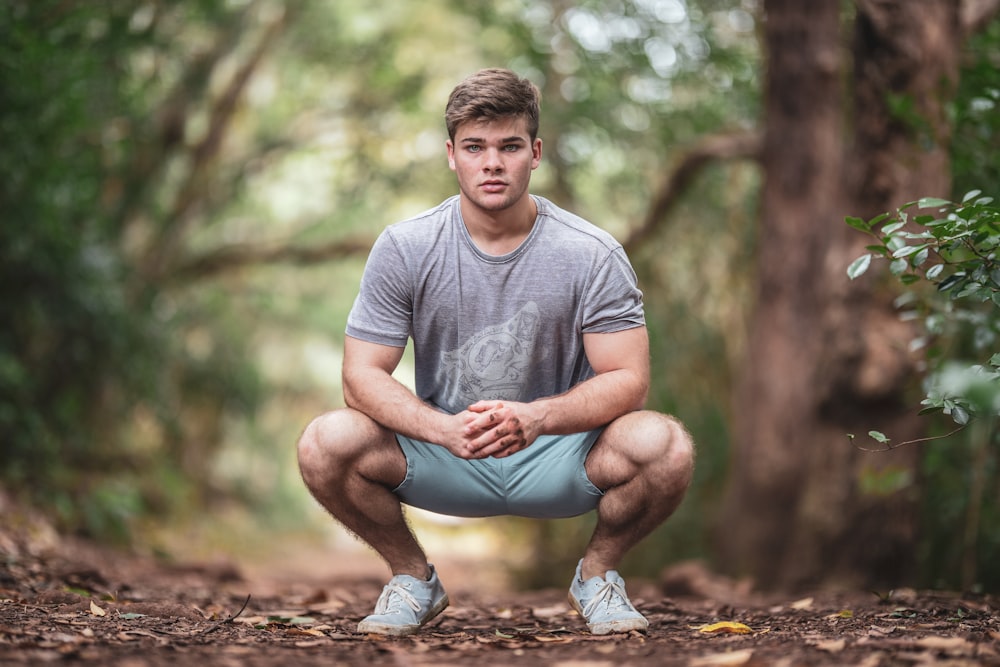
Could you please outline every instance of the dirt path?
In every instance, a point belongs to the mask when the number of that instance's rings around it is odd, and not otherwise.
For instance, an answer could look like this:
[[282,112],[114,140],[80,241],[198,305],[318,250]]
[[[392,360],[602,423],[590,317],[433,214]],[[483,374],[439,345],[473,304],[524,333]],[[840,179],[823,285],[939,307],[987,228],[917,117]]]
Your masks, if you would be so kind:
[[[740,592],[740,588],[691,565],[674,570],[664,582],[629,580],[631,597],[652,622],[648,634],[592,637],[565,601],[565,590],[512,593],[494,578],[475,582],[483,568],[469,562],[439,562],[438,567],[453,604],[432,626],[413,638],[389,639],[355,634],[356,622],[369,612],[384,582],[384,568],[368,556],[331,559],[309,565],[287,561],[255,568],[189,564],[168,566],[74,542],[60,541],[43,549],[27,547],[0,529],[0,665],[73,664],[154,667],[165,665],[283,666],[288,665],[501,665],[534,666],[681,665],[689,667],[723,665],[773,666],[1000,665],[1000,598],[902,591],[882,599],[870,593],[765,599]],[[732,624],[709,631],[719,621]]]

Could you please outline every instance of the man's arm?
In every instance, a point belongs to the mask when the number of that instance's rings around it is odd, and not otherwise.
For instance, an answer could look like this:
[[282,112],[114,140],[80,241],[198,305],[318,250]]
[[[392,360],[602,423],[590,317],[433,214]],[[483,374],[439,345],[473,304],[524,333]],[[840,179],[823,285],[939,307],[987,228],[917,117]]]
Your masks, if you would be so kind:
[[420,440],[442,445],[462,458],[482,458],[489,454],[477,455],[465,447],[465,423],[475,417],[467,411],[453,416],[440,411],[422,401],[408,388],[391,376],[403,356],[404,348],[372,343],[348,336],[345,339],[342,381],[346,405],[365,414],[389,430]]
[[596,375],[562,394],[528,403],[480,401],[469,408],[479,416],[465,428],[473,437],[469,446],[474,452],[500,457],[527,447],[541,434],[566,434],[586,431],[603,426],[625,414],[643,407],[647,397],[650,379],[648,334],[645,327],[637,327],[618,332],[584,335],[584,347],[589,361]]

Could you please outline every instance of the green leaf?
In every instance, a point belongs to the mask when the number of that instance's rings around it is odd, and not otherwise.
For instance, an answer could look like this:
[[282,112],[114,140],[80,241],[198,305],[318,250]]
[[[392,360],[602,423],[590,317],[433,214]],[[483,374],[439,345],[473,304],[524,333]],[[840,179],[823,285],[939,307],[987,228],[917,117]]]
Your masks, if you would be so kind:
[[947,291],[957,286],[963,282],[966,277],[964,273],[955,273],[942,280],[942,282],[938,284],[937,289],[942,292]]
[[871,232],[871,225],[866,221],[857,217],[849,216],[845,218],[845,222],[850,226],[861,231],[867,232]]
[[932,280],[938,277],[942,272],[944,268],[944,264],[937,264],[927,269],[925,276],[928,280]]
[[880,443],[885,444],[890,442],[890,439],[888,438],[882,433],[878,431],[873,430],[868,432],[868,436]]
[[872,254],[865,254],[853,261],[847,269],[847,274],[850,279],[853,280],[864,274],[868,269],[871,263],[872,258]]
[[969,424],[970,415],[966,409],[959,405],[955,405],[951,411],[951,415],[956,424],[963,425]]
[[895,232],[904,227],[906,223],[902,221],[897,222],[893,223],[887,225],[882,228],[882,234],[890,236]]
[[894,251],[892,256],[895,258],[899,258],[906,257],[913,254],[917,252],[921,249],[921,246],[904,246]]
[[884,256],[888,256],[889,252],[888,248],[883,245],[870,245],[866,246],[866,250],[879,255]]
[[954,205],[948,200],[932,197],[926,197],[918,200],[918,208],[948,207]]

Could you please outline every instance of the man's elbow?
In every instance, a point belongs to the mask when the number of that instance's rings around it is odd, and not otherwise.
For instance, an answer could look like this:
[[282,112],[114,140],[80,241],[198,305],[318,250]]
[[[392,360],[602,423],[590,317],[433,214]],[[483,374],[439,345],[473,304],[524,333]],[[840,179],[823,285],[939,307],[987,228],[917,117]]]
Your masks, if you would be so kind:
[[629,408],[631,412],[645,409],[649,394],[650,384],[648,376],[637,379],[633,395],[633,400]]
[[359,401],[360,397],[355,388],[356,381],[349,372],[345,370],[342,374],[341,380],[344,402],[347,407],[358,409],[359,405]]

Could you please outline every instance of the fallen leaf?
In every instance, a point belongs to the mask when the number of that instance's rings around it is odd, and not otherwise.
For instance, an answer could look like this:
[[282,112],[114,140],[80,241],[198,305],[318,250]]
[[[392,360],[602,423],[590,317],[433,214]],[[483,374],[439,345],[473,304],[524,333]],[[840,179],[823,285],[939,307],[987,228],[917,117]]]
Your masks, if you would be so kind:
[[133,641],[140,637],[146,637],[160,640],[162,637],[151,632],[140,630],[129,630],[118,633],[117,638],[123,641]]
[[106,615],[106,611],[99,606],[92,600],[90,602],[90,612],[95,616],[103,617]]
[[532,614],[535,618],[544,619],[550,618],[568,613],[569,609],[568,605],[564,604],[558,604],[546,607],[537,607],[532,609]]
[[951,652],[958,651],[973,651],[975,646],[964,638],[956,637],[931,636],[919,639],[916,644],[924,648]]
[[811,597],[807,597],[794,602],[789,605],[791,609],[802,610],[811,608],[815,599]]
[[301,636],[306,635],[310,636],[325,637],[324,633],[320,631],[312,629],[308,629],[296,628],[293,627],[286,630],[286,636]]
[[896,626],[888,626],[888,627],[872,625],[869,629],[868,636],[873,637],[887,637],[897,630]]
[[750,649],[713,654],[696,658],[689,663],[689,667],[736,667],[747,664],[751,659],[754,652]]
[[233,619],[234,622],[243,624],[252,625],[266,624],[267,618],[263,616],[240,616]]
[[736,622],[723,621],[708,625],[704,625],[698,628],[699,632],[706,633],[721,633],[744,634],[753,633],[752,629],[744,624]]
[[820,650],[830,653],[838,653],[844,650],[846,646],[846,640],[842,639],[838,639],[836,640],[824,640],[815,642],[814,645]]

